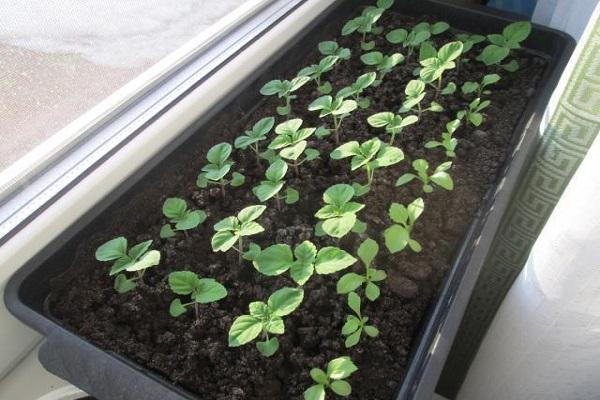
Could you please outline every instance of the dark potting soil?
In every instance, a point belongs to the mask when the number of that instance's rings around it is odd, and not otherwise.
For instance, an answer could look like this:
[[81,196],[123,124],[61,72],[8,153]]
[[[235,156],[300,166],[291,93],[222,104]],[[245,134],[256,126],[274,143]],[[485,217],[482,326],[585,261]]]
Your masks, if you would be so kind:
[[[250,152],[234,152],[235,168],[247,176],[244,186],[228,189],[224,199],[217,188],[199,189],[195,186],[196,175],[205,163],[206,150],[215,143],[232,140],[261,117],[274,115],[278,99],[270,98],[248,115],[233,113],[209,129],[216,134],[182,150],[168,160],[160,172],[102,217],[78,247],[72,266],[52,283],[49,311],[69,329],[101,347],[127,357],[205,399],[301,399],[303,391],[313,383],[308,372],[313,367],[324,368],[328,360],[348,354],[360,369],[350,379],[353,391],[350,399],[390,400],[402,380],[421,320],[451,265],[455,253],[486,192],[496,182],[507,153],[515,125],[535,91],[547,61],[525,51],[515,51],[521,69],[513,74],[472,61],[445,74],[445,82],[479,81],[485,73],[499,72],[503,79],[492,87],[492,105],[485,110],[485,122],[478,128],[462,125],[455,136],[460,140],[451,172],[456,187],[451,193],[438,187],[426,196],[416,181],[396,189],[394,180],[409,170],[412,159],[425,158],[433,168],[447,159],[440,148],[427,150],[423,144],[438,137],[456,113],[473,98],[458,93],[436,99],[446,110],[440,113],[425,113],[418,123],[409,127],[395,141],[405,151],[405,162],[376,171],[372,192],[356,201],[367,204],[358,217],[369,225],[367,235],[379,241],[381,249],[374,265],[387,271],[388,277],[381,285],[382,293],[378,300],[364,304],[364,313],[381,332],[377,338],[364,337],[358,346],[346,350],[340,331],[348,311],[345,296],[336,294],[335,284],[340,275],[313,276],[305,286],[305,299],[299,308],[285,319],[285,334],[280,337],[280,349],[271,359],[260,356],[253,343],[237,348],[227,348],[228,330],[236,316],[246,313],[250,301],[263,300],[282,286],[295,286],[287,273],[279,277],[263,277],[247,262],[239,267],[236,252],[212,253],[210,245],[214,222],[258,201],[250,190],[265,175]],[[264,248],[273,243],[297,244],[311,239],[317,246],[338,245],[330,239],[313,236],[314,214],[322,205],[322,191],[335,183],[365,182],[364,172],[350,172],[349,160],[332,161],[328,155],[335,147],[333,137],[311,139],[309,146],[320,149],[321,158],[301,165],[299,178],[290,169],[287,184],[301,191],[301,201],[278,212],[271,200],[260,221],[266,232],[250,238]],[[146,272],[145,285],[128,294],[118,295],[108,274],[109,264],[94,261],[94,251],[101,243],[120,235],[126,236],[131,244],[151,238],[162,255],[161,265]],[[371,128],[365,119],[378,111],[397,110],[404,99],[403,90],[417,64],[414,58],[389,72],[381,86],[366,90],[372,101],[369,110],[357,110],[342,123],[342,139],[363,141],[376,136],[387,142],[388,137],[383,130]],[[191,312],[176,319],[169,315],[169,304],[174,297],[165,280],[170,272],[189,268],[203,277],[213,277],[228,287],[228,297],[216,303],[202,306],[199,321]],[[392,201],[407,204],[420,195],[425,198],[425,209],[412,234],[423,246],[421,254],[406,250],[391,256],[383,245],[382,231],[391,224],[387,212]],[[160,208],[167,197],[184,197],[192,207],[206,210],[209,220],[188,234],[161,241],[158,231],[165,222]],[[342,62],[326,76],[336,91],[354,81],[357,76],[371,69],[360,62],[359,36],[337,37],[339,44],[352,49],[353,59]],[[304,126],[318,126],[323,122],[306,107],[318,95],[312,82],[301,89],[293,107],[294,115],[304,120]],[[381,19],[386,32],[397,27],[409,27],[419,21],[389,13]],[[352,254],[366,235],[349,234],[338,244]],[[388,54],[399,50],[387,43],[382,35],[376,39],[376,49]],[[437,46],[453,39],[456,30],[434,37]],[[316,50],[297,68],[317,62],[321,57]],[[359,262],[348,270],[362,271]],[[433,100],[431,92],[423,104]],[[470,54],[479,54],[479,45]]]

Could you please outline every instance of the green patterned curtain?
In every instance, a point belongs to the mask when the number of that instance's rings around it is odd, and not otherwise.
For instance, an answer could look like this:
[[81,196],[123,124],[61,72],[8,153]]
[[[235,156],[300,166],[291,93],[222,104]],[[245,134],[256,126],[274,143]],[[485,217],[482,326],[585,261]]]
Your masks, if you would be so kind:
[[548,125],[543,133],[542,144],[536,153],[502,221],[473,292],[436,391],[449,398],[454,398],[487,330],[507,292],[527,261],[530,250],[568,183],[580,164],[600,130],[600,19],[598,19],[584,44],[578,60]]

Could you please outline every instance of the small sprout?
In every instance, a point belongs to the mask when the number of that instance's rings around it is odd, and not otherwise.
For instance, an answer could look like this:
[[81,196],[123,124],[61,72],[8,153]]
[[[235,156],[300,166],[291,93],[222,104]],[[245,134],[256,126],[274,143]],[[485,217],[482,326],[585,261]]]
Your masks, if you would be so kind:
[[358,344],[363,332],[372,337],[376,337],[379,335],[379,331],[374,325],[367,325],[369,318],[361,315],[361,298],[354,292],[350,292],[348,295],[347,304],[356,315],[347,315],[345,323],[342,328],[342,335],[346,336],[345,345],[346,348],[350,348]]
[[331,84],[327,81],[323,82],[321,80],[322,75],[326,72],[331,71],[339,60],[339,56],[326,56],[317,64],[306,67],[299,71],[298,75],[308,77],[316,83],[318,91],[323,94],[327,94],[331,92],[332,88]]
[[452,162],[445,162],[436,167],[432,175],[428,174],[429,165],[428,162],[422,159],[418,159],[413,161],[412,165],[417,174],[407,173],[401,176],[396,182],[395,186],[401,186],[411,181],[416,178],[422,182],[423,186],[423,192],[430,193],[434,190],[431,182],[449,191],[453,190],[453,181],[450,175],[446,171],[451,168]]
[[380,112],[370,116],[367,120],[370,126],[378,128],[385,128],[385,130],[391,137],[389,143],[391,146],[394,142],[396,134],[400,134],[405,127],[415,123],[418,121],[418,117],[414,115],[409,115],[403,118],[402,116],[389,112]]
[[[153,240],[148,240],[140,243],[128,249],[128,243],[126,237],[118,237],[107,242],[98,247],[95,253],[95,258],[99,261],[105,262],[110,261],[114,262],[109,272],[109,276],[117,275],[114,282],[114,289],[120,293],[125,293],[131,291],[136,287],[138,282],[143,282],[143,275],[148,268],[155,266],[159,264],[161,255],[159,251],[155,250],[149,250]],[[136,276],[129,278],[126,276],[125,272],[135,272]]]
[[403,47],[408,49],[406,59],[410,60],[411,56],[416,48],[431,37],[431,32],[425,30],[413,29],[410,33],[406,30],[401,28],[390,31],[386,35],[387,41],[393,44],[402,44]]
[[257,164],[260,164],[260,156],[261,152],[260,147],[260,142],[267,139],[267,135],[273,128],[275,120],[273,117],[265,117],[255,123],[252,129],[247,131],[242,135],[235,139],[234,146],[237,149],[245,150],[249,148],[255,153]]
[[478,92],[476,97],[480,98],[483,94],[487,95],[491,94],[491,90],[486,90],[485,88],[490,85],[496,83],[500,80],[500,76],[497,74],[486,74],[482,79],[480,83],[471,81],[467,81],[462,85],[461,90],[463,94],[468,94]]
[[334,238],[340,238],[344,236],[352,230],[357,221],[356,213],[363,208],[365,205],[350,201],[355,195],[355,189],[351,186],[347,184],[337,184],[328,188],[323,195],[323,201],[327,204],[317,211],[315,217],[321,220],[317,225],[316,229]]
[[373,84],[373,86],[379,86],[386,74],[387,74],[397,65],[404,61],[404,56],[399,53],[395,53],[388,56],[383,54],[378,51],[372,51],[364,54],[360,57],[362,62],[367,65],[375,67],[378,74],[376,81]]
[[311,369],[310,374],[316,384],[307,389],[304,393],[304,400],[324,400],[326,397],[326,390],[329,389],[339,396],[346,397],[351,394],[351,385],[345,380],[358,370],[356,366],[349,357],[345,356],[331,360],[327,365],[326,372],[318,368]]
[[[508,57],[512,49],[521,49],[521,44],[529,35],[531,31],[531,25],[527,20],[510,24],[504,28],[502,34],[493,34],[486,36],[491,44],[485,47],[481,53],[476,59],[488,66],[498,64]],[[516,71],[519,67],[515,59],[501,66],[511,72]]]
[[262,181],[256,186],[252,190],[255,195],[261,202],[265,202],[271,198],[275,198],[278,211],[282,209],[281,201],[285,200],[286,204],[292,204],[298,201],[299,195],[297,191],[292,188],[287,188],[286,195],[281,195],[280,192],[285,184],[285,180],[283,180],[288,170],[288,166],[286,162],[280,159],[278,159],[270,165],[265,174],[266,180]]
[[457,87],[455,83],[453,82],[449,82],[444,89],[441,90],[441,95],[450,95],[455,93],[457,89]]
[[285,287],[278,290],[271,295],[266,303],[260,301],[256,301],[249,304],[249,315],[242,315],[236,318],[230,328],[228,340],[229,347],[238,347],[250,342],[262,334],[263,341],[258,341],[255,346],[263,356],[268,357],[272,356],[279,348],[279,340],[275,337],[269,338],[269,334],[274,334],[279,335],[284,334],[285,330],[284,322],[282,317],[286,316],[293,312],[302,303],[304,296],[304,292],[302,288],[293,288]]
[[317,247],[309,241],[305,241],[296,246],[293,253],[291,247],[286,244],[275,244],[261,251],[258,255],[254,257],[254,264],[257,270],[265,275],[272,276],[280,275],[289,270],[292,278],[299,285],[303,285],[308,281],[315,271],[319,275],[332,274],[350,266],[357,261],[354,257],[345,251],[336,247],[324,247],[317,251]]
[[[275,130],[276,136],[267,147],[271,150],[277,150],[279,156],[286,161],[289,165],[293,167],[297,176],[300,176],[299,166],[305,162],[315,160],[319,155],[318,150],[306,147],[308,143],[306,139],[315,133],[315,128],[300,128],[303,122],[302,119],[291,119],[276,126]],[[301,158],[302,154],[305,157]]]
[[335,149],[330,155],[331,158],[337,160],[352,157],[351,162],[351,170],[353,171],[359,168],[363,168],[366,172],[367,176],[367,186],[371,186],[374,176],[374,172],[376,169],[396,164],[404,159],[404,155],[401,149],[393,146],[384,144],[377,138],[373,138],[360,144],[356,141],[352,141],[344,144]]
[[338,294],[346,294],[354,291],[365,284],[365,296],[371,301],[375,301],[380,295],[380,288],[374,283],[385,280],[387,276],[384,270],[375,269],[371,265],[379,251],[379,246],[374,240],[367,238],[359,247],[357,251],[358,256],[362,261],[365,267],[365,273],[362,275],[351,272],[344,275],[337,281],[336,289]]
[[376,78],[376,72],[370,72],[359,76],[356,81],[349,86],[343,88],[337,93],[336,98],[341,98],[352,97],[357,103],[360,108],[368,108],[370,104],[370,99],[367,97],[362,97],[360,96],[363,91],[374,83]]
[[422,198],[417,198],[406,207],[398,203],[392,203],[389,210],[389,216],[395,224],[392,225],[384,231],[385,244],[391,254],[396,253],[404,249],[407,245],[415,252],[420,252],[423,248],[417,241],[411,238],[410,234],[416,221],[422,213],[424,209],[424,202]]
[[346,36],[356,32],[362,34],[361,44],[361,48],[366,51],[371,50],[375,47],[375,41],[366,42],[366,35],[371,32],[372,34],[373,26],[384,12],[384,9],[375,7],[371,7],[364,10],[361,16],[355,18],[347,22],[342,29],[342,36]]
[[304,85],[310,81],[310,78],[305,76],[298,76],[290,81],[286,80],[273,80],[265,84],[260,90],[260,94],[267,96],[276,95],[280,98],[284,98],[285,102],[285,106],[278,106],[277,111],[279,115],[285,116],[291,114],[291,100],[295,99],[297,96],[292,94],[302,87]]
[[[256,221],[263,213],[267,207],[261,205],[253,205],[243,209],[235,216],[230,216],[220,221],[213,226],[216,232],[213,236],[211,242],[213,252],[220,251],[225,252],[232,248],[239,253],[239,263],[241,266],[244,252],[243,237],[250,236],[263,232],[264,228]],[[234,246],[237,242],[237,247]]]
[[483,116],[482,111],[486,108],[491,104],[491,100],[486,100],[482,101],[479,97],[470,102],[466,110],[462,110],[457,113],[457,119],[461,120],[466,117],[467,123],[469,122],[475,126],[480,126],[483,122]]
[[350,49],[339,46],[337,42],[333,41],[325,41],[318,44],[318,48],[321,54],[327,56],[336,56],[343,60],[349,60],[351,56],[351,52]]
[[169,274],[168,279],[169,286],[172,292],[179,295],[190,296],[192,301],[184,304],[179,297],[175,299],[170,303],[169,311],[171,316],[177,317],[185,313],[188,307],[193,305],[194,307],[196,318],[199,319],[200,313],[199,305],[215,302],[222,299],[227,296],[227,291],[225,287],[213,279],[207,278],[200,278],[196,273],[189,271],[177,271]]
[[[456,64],[454,60],[458,58],[462,51],[462,43],[459,41],[454,41],[446,44],[439,49],[436,56],[420,61],[422,67],[419,73],[421,80],[435,87],[437,96],[442,89],[442,81],[443,73],[447,70],[455,68]],[[436,85],[432,84],[437,81]]]
[[405,92],[406,98],[398,112],[403,113],[416,110],[417,114],[417,118],[421,118],[422,113],[428,111],[435,112],[439,112],[443,111],[443,107],[436,102],[432,101],[429,107],[424,109],[422,108],[421,103],[426,94],[425,89],[425,83],[420,80],[410,80],[405,88]]
[[474,45],[483,42],[486,38],[482,35],[472,34],[474,35],[466,34],[457,34],[456,39],[462,43],[463,47],[460,58],[457,62],[457,73],[459,73],[461,64],[469,62],[469,59],[464,56],[472,49]]
[[[182,231],[187,235],[187,230],[193,229],[206,220],[207,214],[202,210],[189,210],[185,200],[178,198],[167,198],[164,203],[162,209],[164,215],[168,218],[170,223],[163,225],[160,231],[160,237],[164,239],[172,237],[176,235],[176,231]],[[174,227],[170,224],[175,224]]]
[[225,187],[228,185],[235,187],[241,186],[245,180],[245,176],[237,172],[233,172],[229,180],[225,179],[225,176],[229,173],[234,162],[229,159],[232,151],[232,146],[228,143],[219,143],[211,148],[207,154],[207,159],[209,163],[202,168],[202,172],[198,175],[196,183],[199,188],[206,188],[210,184],[216,184],[220,186],[223,197],[225,197]]
[[357,108],[357,102],[353,100],[347,100],[341,97],[332,98],[332,96],[326,95],[327,96],[322,96],[313,101],[308,107],[308,111],[320,111],[319,117],[322,118],[331,114],[333,121],[333,129],[335,136],[336,144],[339,144],[340,137],[339,133],[342,122],[349,114]]
[[[380,12],[383,12],[388,9],[392,7],[394,0],[378,0],[376,4],[376,6],[368,6],[364,9],[363,13],[369,12],[369,11],[378,9],[383,10]],[[384,28],[382,26],[378,26],[374,23],[371,28],[371,33],[375,35],[379,35],[383,32]],[[366,49],[364,50],[368,50],[370,49]]]
[[455,150],[459,141],[453,137],[453,134],[460,125],[460,119],[456,119],[451,121],[446,124],[446,132],[442,133],[441,137],[441,141],[430,141],[425,144],[425,147],[429,149],[439,147],[443,147],[446,151],[446,156],[453,159],[456,155]]

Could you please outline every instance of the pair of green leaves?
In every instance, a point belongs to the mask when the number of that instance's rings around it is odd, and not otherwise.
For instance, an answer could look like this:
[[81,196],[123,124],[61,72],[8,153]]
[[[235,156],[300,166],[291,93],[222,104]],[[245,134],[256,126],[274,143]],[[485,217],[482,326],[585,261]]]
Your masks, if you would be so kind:
[[250,342],[255,339],[262,333],[265,340],[257,342],[256,346],[260,353],[266,357],[270,357],[276,352],[279,347],[279,340],[275,337],[268,339],[269,334],[282,335],[285,331],[285,325],[282,317],[286,316],[293,312],[302,303],[304,296],[304,291],[300,288],[290,288],[286,287],[276,291],[268,298],[267,303],[259,301],[250,303],[249,308],[249,315],[243,315],[236,318],[230,328],[228,337],[229,347],[238,347]]
[[487,95],[491,94],[491,90],[485,90],[486,87],[499,81],[501,77],[497,74],[486,74],[480,82],[467,81],[462,85],[461,90],[463,94],[468,94],[472,93],[477,92],[477,97],[481,97],[483,93]]
[[304,76],[308,77],[316,82],[317,89],[320,93],[327,94],[331,92],[332,88],[331,84],[328,82],[322,82],[321,77],[324,73],[332,70],[339,60],[339,57],[334,55],[329,55],[324,58],[317,64],[311,65],[306,67],[299,71],[298,76]]
[[368,108],[370,104],[370,99],[367,97],[362,97],[360,96],[365,89],[369,87],[375,82],[377,74],[374,72],[371,72],[360,75],[350,86],[347,86],[339,90],[335,98],[341,98],[352,97],[357,103],[358,107],[363,108]]
[[379,245],[373,240],[368,238],[358,247],[357,254],[365,266],[365,270],[364,274],[359,274],[351,272],[344,275],[338,280],[336,287],[337,293],[342,294],[346,294],[355,291],[364,284],[365,286],[365,296],[371,301],[375,301],[380,295],[380,290],[376,283],[384,280],[387,276],[385,271],[376,269],[371,265],[379,251]]
[[430,176],[428,172],[429,164],[426,160],[418,159],[413,161],[412,165],[416,173],[418,174],[408,173],[403,174],[396,182],[395,186],[401,186],[410,182],[414,179],[420,180],[423,185],[422,188],[425,193],[431,193],[433,189],[432,183],[437,185],[449,191],[453,190],[454,185],[451,177],[446,171],[451,168],[452,162],[448,161],[441,164],[436,167],[433,173]]
[[473,47],[476,44],[483,42],[486,38],[485,36],[476,34],[457,34],[456,39],[463,43],[463,48],[462,53],[463,55],[469,52]]
[[446,44],[440,48],[435,56],[419,61],[422,67],[419,74],[420,78],[426,83],[430,83],[440,79],[445,71],[456,67],[454,60],[461,56],[463,44],[459,41],[454,41]]
[[423,112],[428,111],[435,112],[439,112],[443,111],[443,107],[439,104],[433,101],[431,102],[429,107],[425,109],[422,108],[421,103],[426,94],[425,90],[426,86],[422,80],[416,79],[408,82],[404,90],[406,98],[399,110],[400,113],[408,112],[416,108],[417,114],[417,118],[420,118]]
[[410,115],[403,118],[402,116],[389,112],[382,112],[371,115],[366,119],[370,126],[378,128],[384,128],[387,133],[391,135],[389,145],[393,144],[396,135],[402,132],[405,127],[415,123],[418,121],[418,117],[414,115]]
[[[148,268],[158,265],[160,261],[160,252],[156,250],[149,250],[153,240],[143,241],[129,249],[126,237],[118,237],[107,242],[98,247],[95,253],[95,258],[99,261],[107,262],[114,261],[109,273],[110,276],[117,275],[114,284],[114,288],[120,293],[125,293],[132,290],[137,286],[137,282]],[[136,278],[128,278],[123,272],[134,272],[138,274]]]
[[[211,242],[212,248],[214,252],[220,251],[225,252],[232,248],[238,242],[244,237],[254,235],[263,232],[264,228],[256,221],[265,211],[266,207],[262,205],[253,205],[243,209],[235,216],[230,216],[223,219],[214,225],[214,229],[216,232],[213,236]],[[234,249],[242,254],[243,248],[236,248]]]
[[308,109],[310,111],[320,111],[319,117],[322,118],[329,115],[340,117],[350,113],[358,108],[355,100],[344,99],[344,97],[334,97],[328,95],[317,98],[309,104]]
[[285,105],[276,107],[279,115],[289,115],[291,112],[291,100],[297,97],[291,93],[295,92],[311,80],[309,77],[303,76],[298,76],[291,80],[273,80],[266,83],[260,90],[260,94],[267,96],[277,95],[280,98],[285,98]]
[[326,371],[316,368],[311,369],[310,374],[316,384],[308,388],[304,393],[304,400],[325,400],[326,394],[326,390],[330,390],[339,396],[348,397],[351,393],[351,385],[345,379],[349,378],[358,369],[348,356],[343,356],[329,361]]
[[298,285],[304,285],[315,272],[320,275],[331,274],[347,268],[357,261],[355,258],[345,251],[336,247],[324,247],[317,251],[316,245],[309,241],[305,241],[296,246],[293,252],[290,246],[286,244],[275,244],[261,251],[259,255],[254,257],[254,264],[257,270],[263,274],[270,276],[275,276],[280,275],[289,270],[292,278]]
[[330,155],[331,158],[337,160],[351,157],[351,170],[353,171],[359,168],[365,169],[367,173],[367,186],[371,185],[373,178],[374,171],[380,168],[393,165],[401,162],[404,158],[404,154],[401,149],[393,146],[384,144],[377,137],[360,144],[356,141],[352,141],[344,144],[336,148]]
[[203,210],[189,210],[185,200],[178,198],[167,198],[164,203],[162,209],[164,216],[168,218],[170,223],[162,226],[160,232],[160,238],[167,238],[175,236],[177,231],[185,231],[195,228],[206,220],[207,216]]
[[196,183],[199,188],[206,188],[209,183],[217,183],[223,186],[229,184],[234,187],[242,186],[246,178],[241,174],[237,172],[233,172],[231,180],[226,180],[225,176],[229,173],[234,162],[229,158],[232,151],[232,146],[228,143],[223,142],[211,147],[207,153],[207,159],[209,163],[202,168],[202,173],[199,174]]
[[182,303],[180,298],[176,298],[171,302],[169,310],[172,317],[177,317],[185,313],[188,307],[196,303],[205,304],[215,302],[220,300],[227,296],[227,291],[225,287],[213,279],[205,278],[200,278],[196,273],[189,271],[177,271],[169,274],[168,281],[170,289],[176,294],[186,296],[190,296],[192,301],[188,303]]
[[449,25],[445,22],[442,21],[432,24],[425,22],[420,23],[414,26],[410,33],[406,30],[401,28],[390,31],[386,36],[386,39],[393,44],[402,44],[402,46],[409,49],[409,51],[417,47],[429,39],[433,35],[441,34],[442,33],[449,29]]
[[234,148],[244,150],[248,148],[251,148],[253,152],[259,155],[260,151],[259,143],[262,141],[267,139],[267,136],[274,126],[275,119],[272,117],[265,117],[255,123],[251,130],[246,131],[244,134],[235,139],[234,144]]
[[374,7],[368,7],[363,11],[361,15],[346,22],[342,28],[342,36],[346,36],[355,32],[362,33],[361,48],[366,51],[373,49],[375,46],[375,41],[366,41],[366,34],[371,33],[377,33],[381,31],[381,29],[375,29],[375,24],[379,19],[385,10],[384,8]]
[[477,98],[470,102],[468,107],[466,110],[462,110],[457,113],[457,119],[461,120],[466,117],[467,122],[472,124],[475,126],[480,126],[483,122],[483,116],[482,111],[486,108],[491,104],[491,100],[486,100],[482,101],[481,98]]
[[387,248],[392,254],[401,251],[408,246],[415,252],[420,252],[422,249],[421,245],[415,240],[411,238],[411,232],[416,221],[422,213],[424,209],[424,202],[422,198],[417,198],[407,206],[395,202],[391,204],[389,211],[389,216],[395,224],[387,228],[384,232],[385,243]]
[[342,328],[342,335],[346,336],[345,344],[346,348],[350,348],[358,344],[363,333],[364,333],[371,337],[376,337],[379,335],[379,331],[375,326],[367,324],[369,318],[361,314],[361,301],[360,296],[354,292],[349,292],[347,300],[347,304],[356,315],[347,315],[345,323]]
[[320,53],[326,56],[336,56],[343,60],[349,60],[351,56],[351,52],[350,49],[342,47],[335,41],[326,41],[318,43],[318,48]]
[[[488,66],[498,64],[508,57],[511,50],[521,48],[521,43],[528,37],[531,32],[531,25],[527,20],[510,24],[504,28],[502,34],[493,34],[486,36],[491,44],[485,47],[481,53],[477,58]],[[516,71],[519,67],[517,62],[514,60],[502,66],[510,72]]]
[[[303,121],[297,118],[288,120],[276,126],[275,130],[276,136],[267,148],[278,151],[278,155],[283,159],[293,161],[292,165],[296,166],[305,161],[310,161],[316,159],[319,155],[318,150],[306,147],[308,143],[306,139],[310,137],[315,132],[315,128],[301,128]],[[298,160],[303,153],[305,159]]]
[[[287,163],[280,159],[278,159],[271,164],[266,170],[265,175],[266,180],[261,181],[258,185],[253,188],[252,190],[256,197],[262,202],[264,202],[274,197],[276,198],[279,204],[281,197],[279,194],[285,183],[283,179],[286,175],[288,168]],[[284,197],[286,204],[293,204],[299,200],[299,194],[297,190],[288,187]]]
[[347,184],[337,184],[328,188],[323,195],[324,206],[316,212],[315,217],[321,220],[317,225],[316,230],[321,230],[326,234],[332,237],[341,238],[351,231],[357,222],[357,218],[356,213],[365,207],[361,204],[351,201],[355,194],[355,189],[351,186]]
[[368,53],[363,54],[360,58],[362,62],[366,65],[370,66],[374,66],[378,73],[377,80],[372,84],[377,87],[381,82],[386,74],[390,72],[394,67],[404,61],[404,57],[401,53],[396,53],[389,55],[385,55],[378,51],[373,51]]
[[425,147],[429,149],[439,147],[444,147],[446,156],[453,159],[456,155],[455,151],[458,144],[458,140],[452,136],[453,134],[460,125],[460,119],[456,119],[451,121],[446,124],[446,132],[443,132],[441,136],[441,141],[430,141],[425,144]]

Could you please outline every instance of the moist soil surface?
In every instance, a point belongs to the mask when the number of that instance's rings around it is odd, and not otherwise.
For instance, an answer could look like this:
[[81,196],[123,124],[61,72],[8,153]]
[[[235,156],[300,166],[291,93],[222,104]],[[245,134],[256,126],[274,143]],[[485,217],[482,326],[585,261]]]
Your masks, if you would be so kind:
[[[224,199],[218,188],[200,189],[195,186],[196,176],[205,162],[206,150],[215,143],[232,140],[262,117],[275,115],[278,99],[269,98],[248,114],[231,115],[215,134],[195,147],[182,150],[123,202],[105,213],[79,245],[70,268],[53,282],[48,311],[69,329],[102,348],[123,355],[197,395],[200,399],[301,399],[303,391],[313,383],[308,373],[312,367],[325,368],[327,361],[348,354],[360,369],[351,376],[352,399],[390,400],[401,383],[423,319],[453,261],[454,256],[486,193],[496,182],[506,158],[517,121],[535,92],[547,61],[526,51],[514,52],[521,68],[513,74],[472,61],[446,73],[445,82],[477,81],[486,73],[498,72],[503,79],[492,87],[492,105],[485,110],[485,122],[478,128],[462,125],[455,135],[459,142],[451,173],[456,187],[450,192],[436,186],[432,194],[424,194],[417,180],[399,188],[393,185],[398,177],[409,170],[412,160],[424,157],[433,168],[446,160],[443,149],[424,149],[425,142],[439,138],[449,120],[473,98],[458,93],[436,99],[446,110],[440,113],[425,113],[418,123],[407,128],[395,141],[405,154],[404,162],[376,171],[372,192],[356,200],[367,205],[358,217],[369,225],[366,234],[349,234],[338,243],[331,239],[314,237],[315,212],[322,206],[322,192],[335,183],[365,182],[364,171],[350,172],[349,160],[330,160],[329,153],[335,148],[334,137],[312,138],[308,146],[321,150],[321,158],[301,165],[299,178],[289,169],[287,184],[300,190],[301,200],[278,211],[272,201],[259,221],[266,231],[251,238],[263,248],[275,243],[297,244],[308,239],[318,246],[337,245],[353,254],[367,235],[380,243],[380,252],[374,264],[387,272],[388,278],[381,283],[381,297],[374,302],[363,300],[364,314],[381,332],[377,338],[364,337],[357,346],[347,350],[340,332],[348,311],[345,296],[336,294],[336,280],[347,271],[362,272],[363,266],[358,263],[338,275],[314,275],[305,286],[305,299],[299,308],[285,319],[285,334],[280,336],[280,350],[269,359],[260,355],[253,343],[237,348],[227,348],[228,331],[235,317],[247,313],[250,301],[265,300],[278,288],[295,285],[287,273],[275,278],[260,275],[248,262],[239,267],[235,251],[213,253],[210,244],[214,223],[250,205],[259,203],[250,190],[264,175],[264,167],[257,165],[253,153],[234,151],[235,169],[247,176],[243,187],[229,188]],[[95,249],[107,240],[120,235],[128,237],[130,244],[153,238],[153,247],[162,253],[161,265],[147,271],[144,284],[128,294],[117,294],[108,273],[110,265],[94,260]],[[377,136],[387,143],[389,136],[381,129],[370,128],[365,119],[376,111],[397,111],[404,98],[404,88],[417,64],[414,58],[396,67],[379,86],[366,91],[372,102],[370,109],[353,112],[342,124],[342,141],[364,141]],[[169,315],[169,304],[175,297],[166,284],[169,272],[185,269],[197,272],[200,276],[215,278],[228,288],[228,296],[217,303],[201,306],[199,320],[191,312],[175,319]],[[422,195],[426,207],[412,234],[424,249],[418,254],[407,249],[392,256],[384,247],[382,233],[391,223],[387,214],[391,202],[407,204]],[[159,238],[159,229],[166,222],[160,208],[167,197],[183,197],[191,207],[206,210],[209,219],[186,236],[182,233],[165,241]],[[351,48],[353,57],[325,75],[336,91],[354,81],[357,76],[371,70],[360,62],[359,36],[337,37],[339,44]],[[307,111],[307,105],[319,95],[311,82],[301,89],[293,106],[294,116],[304,119],[304,126],[322,125],[317,113]],[[410,27],[419,21],[387,12],[381,20],[386,32],[397,27]],[[382,35],[376,39],[376,48],[386,54],[401,50],[387,43]],[[433,38],[437,45],[453,40],[456,31],[451,30]],[[316,50],[297,68],[317,62],[321,57]],[[433,94],[429,93],[423,104],[432,100]],[[477,54],[482,47],[476,46],[471,54]]]

